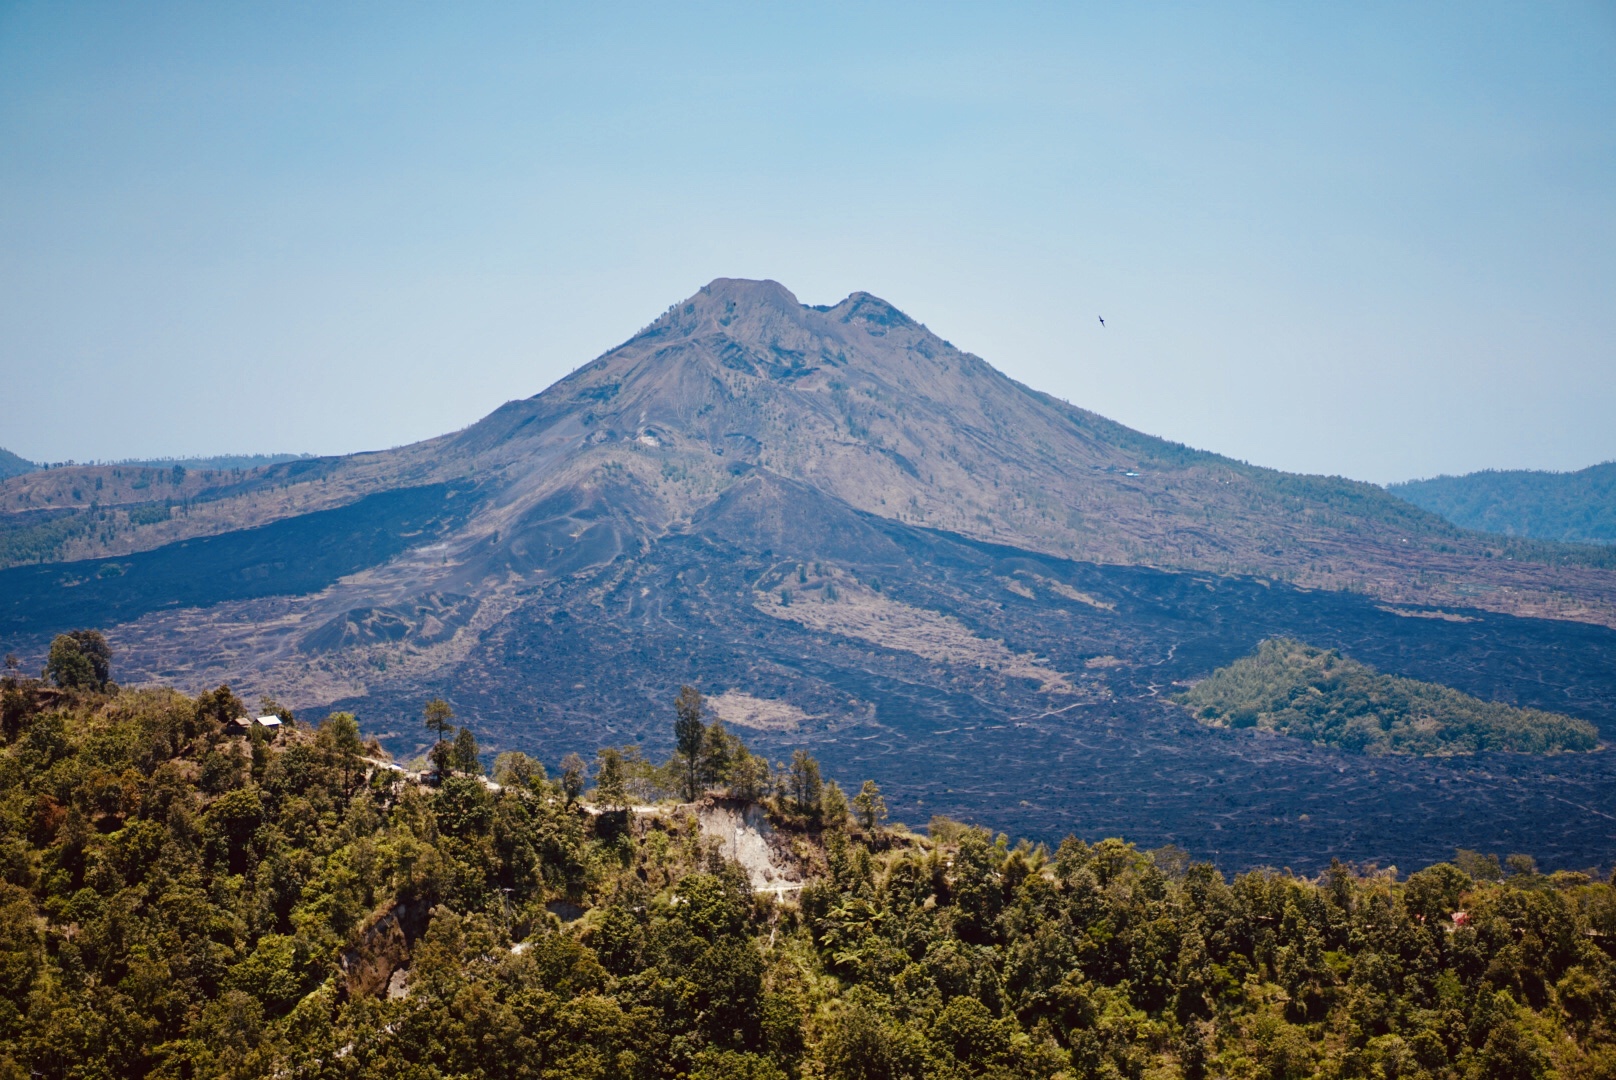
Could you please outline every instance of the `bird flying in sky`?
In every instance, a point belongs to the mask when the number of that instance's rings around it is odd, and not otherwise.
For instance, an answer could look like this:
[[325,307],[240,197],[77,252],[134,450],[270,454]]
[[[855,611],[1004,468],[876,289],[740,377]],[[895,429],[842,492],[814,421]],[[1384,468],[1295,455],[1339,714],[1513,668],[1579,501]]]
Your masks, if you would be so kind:
[[1099,319],[1100,324],[1103,328],[1106,325],[1103,316],[1100,316]]

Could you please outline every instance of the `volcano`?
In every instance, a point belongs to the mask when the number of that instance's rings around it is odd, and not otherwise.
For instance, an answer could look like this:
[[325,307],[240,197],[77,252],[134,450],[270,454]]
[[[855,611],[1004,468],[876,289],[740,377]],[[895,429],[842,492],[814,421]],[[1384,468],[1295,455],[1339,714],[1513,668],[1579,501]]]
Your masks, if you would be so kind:
[[[844,780],[876,777],[898,814],[952,813],[1033,836],[1127,832],[1241,865],[1343,858],[1426,861],[1490,843],[1578,864],[1598,856],[1616,800],[1603,754],[1542,760],[1497,755],[1460,764],[1374,759],[1199,725],[1166,700],[1173,686],[1204,675],[1278,633],[1490,699],[1572,712],[1616,733],[1616,574],[1577,549],[1471,534],[1370,484],[1267,470],[1140,433],[1018,383],[866,292],[829,306],[805,306],[777,282],[719,279],[539,395],[507,404],[465,430],[394,450],[218,472],[103,466],[32,471],[0,483],[10,567],[0,571],[0,635],[9,651],[37,657],[57,631],[99,625],[115,645],[120,679],[265,693],[302,710],[348,707],[404,756],[426,740],[415,719],[426,696],[443,694],[488,746],[522,748],[549,760],[612,742],[666,748],[672,692],[687,682],[707,692],[717,713],[771,753],[809,745]],[[1424,813],[1427,827],[1411,833],[1398,806]]]

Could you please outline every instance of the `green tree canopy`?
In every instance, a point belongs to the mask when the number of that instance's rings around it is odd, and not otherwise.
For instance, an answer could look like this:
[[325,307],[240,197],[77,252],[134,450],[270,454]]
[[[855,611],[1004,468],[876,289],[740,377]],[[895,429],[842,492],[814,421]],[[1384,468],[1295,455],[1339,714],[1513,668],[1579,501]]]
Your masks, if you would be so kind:
[[888,814],[886,804],[879,788],[873,780],[865,780],[853,801],[854,811],[863,830],[873,837],[879,835]]
[[475,736],[469,727],[461,727],[455,737],[451,758],[452,766],[455,771],[471,775],[481,776],[483,771],[478,744]]
[[520,751],[505,751],[496,756],[493,769],[493,780],[503,786],[514,786],[537,792],[544,791],[547,779],[543,763]]
[[797,813],[817,817],[821,808],[823,785],[818,762],[805,750],[800,749],[793,752],[789,770],[788,784],[792,803]]
[[435,741],[445,741],[452,729],[453,711],[450,705],[440,697],[434,697],[427,702],[424,711],[424,723],[427,729],[433,732]]
[[625,808],[628,802],[627,781],[624,755],[619,749],[607,747],[597,751],[598,766],[596,776],[595,799],[604,808],[614,810]]
[[566,800],[570,804],[576,801],[583,791],[586,780],[588,767],[584,759],[575,752],[570,752],[561,761],[562,771],[561,784]]
[[674,702],[675,718],[674,727],[675,753],[681,764],[682,793],[686,801],[693,801],[700,795],[702,786],[702,758],[706,743],[706,730],[703,720],[703,703],[700,693],[693,687],[686,685],[680,688]]
[[[893,824],[875,844],[879,790],[866,784],[853,801],[863,831],[840,827],[838,790],[805,752],[762,808],[777,836],[767,855],[801,890],[763,890],[709,835],[723,811],[593,815],[574,803],[585,764],[569,754],[564,801],[529,759],[505,753],[495,762],[500,788],[459,772],[425,784],[366,760],[355,719],[345,712],[250,744],[228,731],[233,699],[227,687],[195,697],[154,689],[58,693],[12,673],[0,679],[18,713],[0,728],[0,1077],[245,1078],[604,1080],[887,1078],[1042,1080],[1053,1077],[1441,1080],[1605,1078],[1616,1058],[1616,890],[1606,876],[1469,852],[1408,876],[1333,862],[1316,877],[1263,869],[1228,876],[1175,850],[1069,838],[1055,852],[937,817],[926,838]],[[640,755],[627,748],[600,752],[596,789],[605,803]],[[824,822],[803,813],[811,776]]]
[[111,650],[102,634],[94,630],[76,630],[56,636],[52,643],[46,667],[47,676],[58,686],[67,689],[101,690],[110,682]]

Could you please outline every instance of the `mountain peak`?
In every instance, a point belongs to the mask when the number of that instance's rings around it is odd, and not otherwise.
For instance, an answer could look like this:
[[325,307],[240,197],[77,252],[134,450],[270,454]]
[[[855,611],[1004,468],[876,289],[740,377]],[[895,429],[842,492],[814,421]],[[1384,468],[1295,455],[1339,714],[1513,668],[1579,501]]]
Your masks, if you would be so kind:
[[717,334],[733,339],[799,350],[812,350],[804,338],[842,340],[849,327],[861,329],[879,338],[894,330],[923,330],[921,326],[892,304],[868,292],[855,291],[835,305],[804,306],[791,291],[777,281],[718,277],[681,303],[674,305],[644,332],[650,338],[701,337]]
[[801,304],[789,290],[776,281],[730,278],[717,278],[680,303],[676,304],[644,331],[644,336],[652,338],[697,337],[719,334],[730,337],[769,336],[783,328],[803,330],[814,311]]
[[780,283],[771,279],[752,279],[719,277],[704,286],[687,303],[707,303],[764,306],[786,310],[802,307],[793,293]]
[[845,323],[858,323],[885,328],[914,327],[919,326],[898,308],[883,299],[865,291],[856,291],[826,312]]

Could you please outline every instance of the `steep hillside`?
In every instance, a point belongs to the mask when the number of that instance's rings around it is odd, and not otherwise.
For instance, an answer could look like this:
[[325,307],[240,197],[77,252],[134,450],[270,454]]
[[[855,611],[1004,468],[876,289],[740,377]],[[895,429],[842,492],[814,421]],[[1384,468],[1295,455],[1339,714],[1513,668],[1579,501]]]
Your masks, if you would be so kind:
[[[486,500],[452,551],[475,554],[473,573],[536,573],[565,536],[569,565],[645,543],[692,515],[742,475],[760,469],[800,481],[859,510],[889,519],[1072,558],[1263,575],[1312,587],[1356,589],[1396,602],[1465,603],[1500,611],[1616,623],[1616,574],[1575,549],[1525,549],[1474,537],[1372,485],[1265,470],[1147,436],[1018,384],[866,293],[822,309],[803,306],[776,282],[718,280],[631,339],[535,397],[508,404],[463,432],[400,449],[337,459],[306,459],[251,470],[194,470],[107,466],[41,471],[0,483],[0,503],[11,513],[0,557],[11,564],[120,555],[347,504],[381,490],[459,479],[471,479]],[[580,513],[594,516],[580,547],[570,536]]]
[[1608,462],[1570,473],[1538,471],[1485,471],[1459,476],[1445,476],[1390,485],[1390,492],[1465,529],[1505,535],[1575,543],[1616,544],[1616,462]]
[[[531,471],[534,457],[562,446],[574,476],[605,472],[637,486],[670,521],[685,518],[751,467],[803,481],[857,509],[902,522],[1074,558],[1269,575],[1313,586],[1360,588],[1393,600],[1450,600],[1459,592],[1506,610],[1559,613],[1564,574],[1487,565],[1500,552],[1368,484],[1267,471],[1144,435],[1018,384],[866,293],[825,309],[805,308],[775,282],[719,281],[670,311],[630,341],[534,398],[509,404],[455,440],[481,467]],[[1611,581],[1601,576],[1587,581],[1587,611],[1611,616]]]

